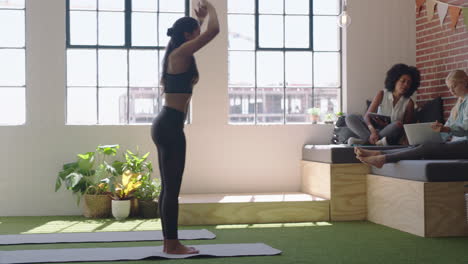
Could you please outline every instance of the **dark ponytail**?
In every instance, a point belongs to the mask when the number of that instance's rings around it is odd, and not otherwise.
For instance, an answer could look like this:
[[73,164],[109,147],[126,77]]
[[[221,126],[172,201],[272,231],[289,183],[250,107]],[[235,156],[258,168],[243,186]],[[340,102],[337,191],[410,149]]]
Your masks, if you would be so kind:
[[[166,52],[163,61],[163,66],[161,79],[161,83],[164,87],[167,73],[168,61],[169,56],[173,50],[181,46],[186,41],[184,33],[193,33],[199,26],[199,22],[195,19],[191,17],[182,17],[175,22],[172,27],[167,30],[167,35],[171,38],[166,48]],[[198,80],[199,76],[198,70],[194,58],[193,63],[189,70],[192,71],[193,77],[194,80]]]

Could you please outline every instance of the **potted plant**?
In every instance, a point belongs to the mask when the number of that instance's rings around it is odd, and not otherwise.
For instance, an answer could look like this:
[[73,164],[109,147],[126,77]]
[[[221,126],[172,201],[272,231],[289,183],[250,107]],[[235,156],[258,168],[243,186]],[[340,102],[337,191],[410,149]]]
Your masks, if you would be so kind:
[[334,122],[334,114],[332,113],[327,113],[325,117],[325,119],[324,123],[327,124],[333,124]]
[[312,123],[315,124],[319,121],[320,113],[320,109],[318,108],[309,108],[308,110],[308,114],[310,115]]
[[150,174],[146,174],[141,177],[141,184],[135,192],[135,196],[138,200],[140,216],[144,218],[158,218],[158,202],[157,200],[159,196],[161,189],[160,178],[151,178]]
[[345,117],[345,113],[340,111],[336,113],[337,121],[336,119],[335,126],[340,127],[346,126]]
[[106,217],[110,216],[111,206],[111,202],[108,196],[110,191],[108,183],[110,178],[117,175],[117,170],[114,165],[118,165],[120,161],[115,161],[110,164],[109,158],[116,155],[119,145],[101,145],[96,148],[96,151],[77,155],[78,159],[75,162],[64,164],[56,179],[55,192],[61,188],[62,184],[76,196],[78,206],[80,202],[83,197],[83,213],[85,217]]
[[[149,180],[152,172],[153,172],[153,168],[151,162],[147,160],[150,153],[149,152],[141,156],[138,153],[138,149],[136,153],[134,153],[128,149],[124,154],[125,163],[124,161],[121,165],[122,172],[128,171],[132,174],[136,176],[133,178],[141,181],[142,178],[146,176]],[[139,204],[138,199],[135,197],[130,200],[131,206],[130,216],[139,216]]]
[[141,184],[140,180],[139,175],[135,174],[128,170],[126,170],[122,175],[117,177],[111,178],[110,184],[112,192],[111,192],[110,196],[112,199],[112,215],[118,220],[123,220],[129,216],[130,212],[131,204],[130,200],[134,197],[134,193]]

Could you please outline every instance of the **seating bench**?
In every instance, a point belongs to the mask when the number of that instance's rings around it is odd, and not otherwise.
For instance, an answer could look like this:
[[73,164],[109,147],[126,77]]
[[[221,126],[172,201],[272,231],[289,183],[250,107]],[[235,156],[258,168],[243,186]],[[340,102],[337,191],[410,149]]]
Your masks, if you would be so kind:
[[386,164],[380,169],[372,168],[372,172],[367,177],[367,198],[368,220],[380,224],[425,237],[462,236],[468,236],[468,225],[466,213],[465,195],[468,191],[468,160],[404,160],[399,162]]

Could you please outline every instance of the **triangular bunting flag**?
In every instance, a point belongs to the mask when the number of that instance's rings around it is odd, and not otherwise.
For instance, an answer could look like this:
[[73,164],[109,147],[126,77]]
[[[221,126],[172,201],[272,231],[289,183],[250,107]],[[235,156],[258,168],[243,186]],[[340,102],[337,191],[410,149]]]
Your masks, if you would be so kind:
[[462,11],[464,19],[464,22],[467,28],[468,28],[468,8],[463,8],[463,11]]
[[437,9],[440,21],[440,24],[443,25],[444,20],[447,14],[448,8],[448,4],[443,3],[439,2],[438,1],[437,8]]
[[419,14],[423,4],[424,4],[426,0],[416,0],[416,9],[418,14]]
[[427,0],[426,6],[427,12],[427,18],[429,21],[432,20],[434,14],[435,4],[436,6],[436,1],[434,0]]
[[455,29],[456,27],[461,10],[461,8],[453,6],[450,6],[449,8],[449,12],[451,19],[451,25],[452,29]]

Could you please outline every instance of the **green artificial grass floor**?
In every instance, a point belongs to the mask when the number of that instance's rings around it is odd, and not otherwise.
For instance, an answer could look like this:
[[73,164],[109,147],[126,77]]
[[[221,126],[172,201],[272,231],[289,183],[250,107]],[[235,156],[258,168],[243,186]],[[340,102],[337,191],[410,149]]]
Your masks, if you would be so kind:
[[[232,263],[286,264],[299,263],[377,263],[381,264],[410,263],[419,263],[468,264],[468,237],[462,238],[423,238],[365,221],[359,222],[324,222],[283,224],[230,225],[181,227],[181,229],[196,229],[205,228],[216,234],[217,238],[213,240],[199,240],[185,241],[186,244],[254,243],[261,242],[283,251],[282,255],[276,256],[270,256],[219,258],[198,258],[179,260],[154,260],[111,262],[85,262],[90,263],[164,263],[179,264],[188,263],[219,264]],[[110,219],[92,220],[77,216],[58,216],[54,217],[0,217],[0,234],[41,233],[76,232],[127,231],[161,230],[159,219],[130,219],[120,222]],[[136,242],[55,244],[0,246],[0,251],[34,249],[109,247],[159,246],[163,242]]]

